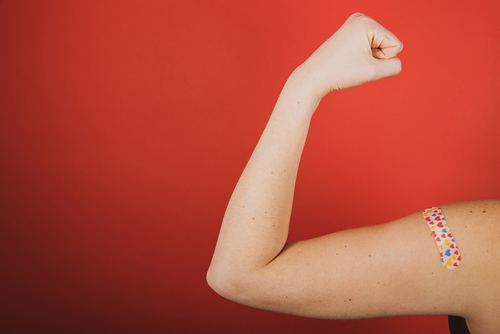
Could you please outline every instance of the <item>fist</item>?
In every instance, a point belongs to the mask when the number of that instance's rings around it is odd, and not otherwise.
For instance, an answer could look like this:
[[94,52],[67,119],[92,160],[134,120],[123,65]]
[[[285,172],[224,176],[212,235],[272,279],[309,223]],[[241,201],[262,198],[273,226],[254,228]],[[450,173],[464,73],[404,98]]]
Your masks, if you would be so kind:
[[311,83],[314,93],[322,97],[334,90],[339,90],[356,86],[368,82],[377,80],[385,77],[397,75],[401,70],[401,61],[395,56],[403,50],[403,45],[396,36],[369,17],[362,14],[356,13],[349,17],[339,30],[316,50],[297,70],[307,77]]

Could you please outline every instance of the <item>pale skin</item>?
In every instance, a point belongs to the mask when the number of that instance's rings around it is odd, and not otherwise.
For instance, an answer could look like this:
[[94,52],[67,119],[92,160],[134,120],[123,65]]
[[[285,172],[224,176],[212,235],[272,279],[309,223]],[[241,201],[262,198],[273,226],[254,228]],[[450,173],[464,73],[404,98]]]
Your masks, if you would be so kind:
[[[442,205],[430,203],[441,207],[462,255],[462,261],[458,268],[449,271],[441,265],[439,251],[421,212],[382,225],[371,225],[368,220],[365,227],[343,231],[308,240],[286,243],[298,167],[311,119],[322,98],[331,92],[356,86],[401,73],[401,62],[396,56],[404,47],[395,35],[367,16],[358,13],[352,15],[341,28],[292,73],[284,87],[263,133],[250,159],[239,180],[228,205],[207,277],[208,284],[220,295],[241,304],[268,310],[309,317],[333,319],[349,319],[412,315],[457,315],[465,318],[471,334],[495,333],[500,327],[500,318],[497,313],[500,307],[500,200],[479,200]],[[401,253],[393,250],[403,248],[408,251]],[[315,222],[303,222],[311,225]]]

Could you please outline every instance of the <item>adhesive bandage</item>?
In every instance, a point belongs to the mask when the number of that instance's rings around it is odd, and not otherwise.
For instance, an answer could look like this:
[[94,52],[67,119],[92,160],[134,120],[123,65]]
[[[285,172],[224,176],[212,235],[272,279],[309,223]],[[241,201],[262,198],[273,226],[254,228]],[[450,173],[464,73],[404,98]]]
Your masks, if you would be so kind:
[[437,207],[431,207],[424,210],[422,214],[427,222],[430,229],[439,249],[442,265],[449,270],[456,268],[460,264],[461,258],[457,244],[452,235],[441,209]]

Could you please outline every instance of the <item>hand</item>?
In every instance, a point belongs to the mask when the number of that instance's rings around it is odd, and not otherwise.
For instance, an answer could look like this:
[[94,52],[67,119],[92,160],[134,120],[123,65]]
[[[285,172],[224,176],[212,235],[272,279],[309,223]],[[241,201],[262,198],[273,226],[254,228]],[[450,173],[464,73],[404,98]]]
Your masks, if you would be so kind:
[[320,98],[334,90],[339,90],[356,86],[368,82],[377,80],[385,77],[397,75],[401,70],[401,61],[395,56],[403,49],[403,45],[396,36],[369,17],[362,14],[356,13],[349,17],[339,30],[322,45],[296,70],[307,77],[307,82],[312,83],[314,94],[319,94]]

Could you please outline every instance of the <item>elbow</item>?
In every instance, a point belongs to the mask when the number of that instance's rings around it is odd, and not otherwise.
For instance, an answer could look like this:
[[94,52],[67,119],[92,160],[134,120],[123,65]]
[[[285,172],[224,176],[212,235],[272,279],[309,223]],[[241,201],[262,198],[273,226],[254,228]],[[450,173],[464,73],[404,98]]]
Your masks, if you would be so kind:
[[219,272],[211,267],[207,273],[206,278],[208,285],[219,295],[229,300],[244,304],[246,304],[244,299],[248,299],[248,288],[244,282],[244,280],[237,277],[240,275],[236,275],[226,272]]
[[232,300],[232,296],[234,293],[232,286],[234,286],[230,283],[230,279],[226,275],[222,274],[211,268],[207,271],[206,280],[211,289],[224,298]]
[[219,294],[221,294],[218,292],[220,288],[218,287],[221,285],[216,273],[210,267],[206,275],[206,279],[207,283],[210,287],[213,290]]

